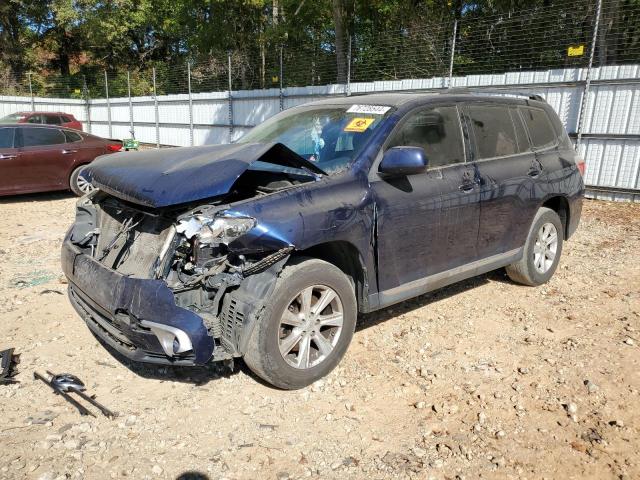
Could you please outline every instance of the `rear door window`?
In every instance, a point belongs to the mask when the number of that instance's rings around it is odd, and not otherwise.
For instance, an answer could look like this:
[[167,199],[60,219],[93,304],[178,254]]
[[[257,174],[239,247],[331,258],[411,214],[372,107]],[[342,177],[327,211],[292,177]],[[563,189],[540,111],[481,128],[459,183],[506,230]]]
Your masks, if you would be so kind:
[[22,143],[23,147],[41,146],[63,144],[67,140],[61,130],[53,128],[24,128],[22,131]]
[[556,134],[552,124],[546,112],[542,109],[526,107],[522,107],[520,110],[531,139],[532,144],[534,148],[539,149],[554,146],[557,142]]
[[62,122],[64,123],[68,123],[72,122],[71,118],[70,118],[67,116],[62,116],[60,117]]
[[475,141],[477,160],[512,155],[519,153],[517,138],[515,128],[508,107],[499,105],[483,105],[470,105],[466,107],[467,114],[471,123],[471,127]]
[[45,118],[45,122],[46,124],[55,125],[59,125],[61,122],[60,116],[56,115],[46,115]]
[[15,128],[0,128],[0,148],[14,148],[14,136]]
[[410,146],[423,148],[429,163],[429,167],[436,167],[465,162],[458,109],[454,106],[444,106],[435,108],[427,108],[408,114],[407,120],[403,123],[399,130],[395,132],[388,148],[396,146]]
[[531,150],[529,141],[524,125],[517,108],[510,108],[510,112],[515,129],[517,142],[518,146],[518,152],[523,153]]
[[43,120],[41,115],[33,115],[28,117],[26,122],[29,123],[39,124],[43,123]]

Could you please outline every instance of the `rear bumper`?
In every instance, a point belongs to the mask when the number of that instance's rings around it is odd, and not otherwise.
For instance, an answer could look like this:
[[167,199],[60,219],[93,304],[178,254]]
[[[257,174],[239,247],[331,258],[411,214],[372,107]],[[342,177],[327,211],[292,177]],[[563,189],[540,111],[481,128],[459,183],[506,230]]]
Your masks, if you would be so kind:
[[[163,280],[131,278],[105,267],[92,258],[84,254],[66,239],[61,254],[62,268],[69,281],[69,295],[71,303],[93,333],[105,343],[131,360],[150,363],[170,365],[203,365],[211,359],[214,349],[214,340],[209,334],[200,316],[190,310],[176,306],[173,294]],[[191,342],[192,350],[171,357],[166,354],[157,336],[148,328],[140,324],[144,321],[153,322],[175,328],[185,333]]]

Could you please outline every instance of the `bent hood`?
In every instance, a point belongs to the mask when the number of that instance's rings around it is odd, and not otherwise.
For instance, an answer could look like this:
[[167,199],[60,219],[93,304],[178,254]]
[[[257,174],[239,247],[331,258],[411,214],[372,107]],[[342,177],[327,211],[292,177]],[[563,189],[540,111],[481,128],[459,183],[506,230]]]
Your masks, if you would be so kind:
[[100,157],[83,172],[95,187],[121,199],[149,207],[158,208],[181,204],[218,196],[228,193],[237,179],[257,160],[286,167],[303,168],[322,175],[322,170],[280,143],[248,143],[237,144],[174,148],[136,152],[125,152]]

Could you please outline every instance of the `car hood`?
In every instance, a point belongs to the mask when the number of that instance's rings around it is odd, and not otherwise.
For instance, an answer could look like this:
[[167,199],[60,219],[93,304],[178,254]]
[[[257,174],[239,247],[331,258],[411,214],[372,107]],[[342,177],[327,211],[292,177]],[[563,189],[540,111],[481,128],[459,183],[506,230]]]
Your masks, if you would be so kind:
[[95,187],[121,199],[149,207],[158,208],[181,204],[227,194],[238,179],[256,160],[286,167],[303,168],[317,174],[325,173],[316,166],[280,143],[247,143],[237,144],[176,148],[172,148],[139,152],[125,152],[104,156],[97,159],[83,172]]

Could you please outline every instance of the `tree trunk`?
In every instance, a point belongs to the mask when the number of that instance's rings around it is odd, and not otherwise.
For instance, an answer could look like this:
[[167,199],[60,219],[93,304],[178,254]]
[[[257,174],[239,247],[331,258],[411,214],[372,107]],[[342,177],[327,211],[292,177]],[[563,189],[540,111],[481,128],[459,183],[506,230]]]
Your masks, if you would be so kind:
[[350,34],[349,27],[353,19],[354,11],[354,2],[351,0],[332,0],[332,13],[334,22],[335,34],[335,42],[337,74],[336,83],[346,83],[347,79],[348,61],[348,39]]

